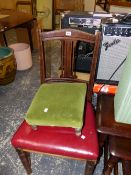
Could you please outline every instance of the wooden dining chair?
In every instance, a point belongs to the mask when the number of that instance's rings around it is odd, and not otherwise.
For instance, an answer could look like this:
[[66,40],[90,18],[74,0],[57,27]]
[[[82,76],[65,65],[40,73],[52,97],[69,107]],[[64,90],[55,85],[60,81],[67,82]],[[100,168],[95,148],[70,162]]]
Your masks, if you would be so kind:
[[[38,152],[42,154],[57,155],[77,159],[86,160],[85,175],[92,175],[99,155],[99,150],[96,127],[95,126],[95,116],[91,102],[93,92],[94,78],[99,48],[100,38],[100,32],[98,32],[94,35],[77,30],[73,29],[64,29],[47,32],[40,32],[40,36],[39,40],[40,46],[40,73],[41,85],[36,94],[32,102],[31,106],[34,106],[31,110],[35,108],[35,104],[37,110],[33,122],[38,120],[39,116],[38,115],[40,107],[39,104],[42,103],[43,107],[46,100],[52,99],[52,93],[55,92],[53,95],[54,99],[49,108],[45,108],[48,110],[42,112],[44,113],[43,117],[37,125],[37,127],[33,129],[32,125],[27,118],[23,122],[12,137],[11,142],[18,154],[24,166],[28,175],[32,172],[31,166],[30,153],[33,152]],[[94,46],[92,62],[90,75],[90,79],[86,81],[78,79],[77,74],[75,70],[75,59],[76,59],[74,51],[78,41],[82,41],[90,43]],[[77,111],[81,108],[79,103],[77,104],[75,103],[79,101],[80,96],[79,93],[74,94],[78,88],[84,85],[86,85],[86,90],[84,106],[83,110],[82,125],[81,133],[77,135],[72,123],[68,114],[72,114],[73,113],[68,113],[72,107]],[[50,125],[44,126],[44,122],[43,118],[49,122],[53,122],[50,120],[52,116],[45,117],[48,112],[53,105],[53,116],[55,113],[59,113],[60,117],[53,121],[54,125]],[[56,64],[55,70],[57,66],[57,73],[56,78],[49,69],[53,69]],[[77,112],[73,117],[74,123],[77,123],[78,118],[77,118]],[[60,101],[55,99],[60,95],[61,95]],[[70,103],[70,98],[75,99]],[[62,103],[67,98],[67,102]],[[65,106],[64,113],[63,110],[64,105]],[[83,92],[80,89],[80,94]],[[63,116],[66,113],[67,117]],[[59,47],[60,49],[59,54],[58,53]],[[42,127],[40,123],[43,123]],[[56,124],[59,123],[59,126]],[[51,87],[51,91],[49,90]],[[64,91],[62,90],[64,87]],[[80,103],[82,103],[82,99]],[[64,121],[63,117],[65,117]],[[40,98],[39,100],[38,95]]]
[[[103,174],[104,175],[110,175],[112,171],[115,167],[116,166],[117,166],[119,161],[123,162],[122,163],[122,165],[123,175],[130,175],[131,173],[131,138],[120,137],[116,136],[111,136],[109,140],[109,148],[110,156],[104,169]],[[119,175],[119,171],[118,170],[115,174]]]
[[[127,151],[129,151],[131,147],[131,140],[130,142],[131,134],[131,128],[129,124],[120,123],[115,121],[114,108],[114,95],[108,94],[101,94],[100,96],[99,94],[98,101],[96,115],[96,122],[97,130],[99,134],[100,138],[100,142],[98,143],[102,146],[101,147],[106,145],[104,153],[105,153],[105,158],[103,175],[109,175],[111,172],[113,168],[114,170],[114,174],[117,175],[118,175],[118,160],[123,160],[125,161],[127,157],[126,158],[127,155],[129,156],[127,160],[130,160],[130,153],[128,154]],[[124,171],[129,171],[129,167],[128,170],[126,168],[126,164],[125,163],[124,170]],[[111,154],[111,157],[108,157],[108,154]],[[109,140],[109,144],[108,142]]]

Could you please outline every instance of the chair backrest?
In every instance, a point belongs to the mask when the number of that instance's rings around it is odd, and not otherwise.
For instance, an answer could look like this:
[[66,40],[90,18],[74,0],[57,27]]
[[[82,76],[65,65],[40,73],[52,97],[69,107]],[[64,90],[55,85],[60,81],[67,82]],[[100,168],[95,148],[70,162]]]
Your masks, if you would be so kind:
[[[60,30],[56,30],[48,32],[42,32],[40,31],[39,39],[40,47],[40,69],[41,83],[48,82],[54,82],[58,81],[59,82],[64,81],[75,82],[73,81],[81,82],[85,82],[89,85],[88,86],[87,100],[90,101],[93,93],[94,80],[95,72],[97,61],[99,49],[100,37],[100,32],[96,32],[96,34],[95,35],[84,32],[79,30],[73,29],[62,29]],[[93,47],[93,56],[91,66],[90,74],[90,78],[88,80],[88,74],[87,77],[87,81],[85,80],[80,80],[77,76],[77,74],[75,70],[75,57],[77,45],[80,41],[89,43],[94,46]],[[55,69],[52,75],[51,69]],[[57,77],[53,75],[57,73]]]

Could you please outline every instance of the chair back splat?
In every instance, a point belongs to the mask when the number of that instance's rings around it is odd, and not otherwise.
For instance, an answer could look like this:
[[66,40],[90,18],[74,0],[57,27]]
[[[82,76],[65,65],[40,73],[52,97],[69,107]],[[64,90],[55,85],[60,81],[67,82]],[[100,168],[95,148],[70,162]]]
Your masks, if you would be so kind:
[[[64,81],[86,82],[88,86],[88,89],[87,100],[90,101],[92,96],[94,83],[94,78],[98,55],[100,38],[100,32],[97,32],[96,36],[88,33],[73,29],[64,29],[60,30],[57,30],[49,32],[41,32],[40,30],[40,67],[41,83],[47,82]],[[77,54],[76,48],[78,48],[80,42],[84,42],[89,43],[92,45],[93,51],[93,55],[90,72],[90,77],[85,80],[79,79],[79,78],[75,69]],[[56,59],[55,56],[57,57],[57,60],[54,60],[54,62],[57,61],[59,62],[59,66],[57,72],[58,70],[59,74],[57,77],[51,77],[50,73],[50,78],[47,69],[50,69],[46,67],[49,66],[49,60],[46,59],[46,53],[48,49],[48,47],[52,49],[50,51],[51,57],[50,64],[52,63],[53,65],[53,59]],[[58,48],[60,49],[59,52],[59,57],[55,55],[54,55],[57,50],[58,53]],[[52,39],[55,42],[51,43]],[[55,49],[56,46],[56,51]],[[51,69],[51,64],[50,67]]]

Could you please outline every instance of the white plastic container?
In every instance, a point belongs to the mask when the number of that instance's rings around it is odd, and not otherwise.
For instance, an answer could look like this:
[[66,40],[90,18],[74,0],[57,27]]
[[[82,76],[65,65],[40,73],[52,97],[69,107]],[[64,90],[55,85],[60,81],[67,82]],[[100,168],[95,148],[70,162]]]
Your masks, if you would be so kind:
[[32,67],[32,59],[31,50],[29,44],[23,43],[16,43],[9,46],[9,47],[13,49],[14,50],[14,54],[16,59],[17,66],[17,70],[24,70],[28,69]]

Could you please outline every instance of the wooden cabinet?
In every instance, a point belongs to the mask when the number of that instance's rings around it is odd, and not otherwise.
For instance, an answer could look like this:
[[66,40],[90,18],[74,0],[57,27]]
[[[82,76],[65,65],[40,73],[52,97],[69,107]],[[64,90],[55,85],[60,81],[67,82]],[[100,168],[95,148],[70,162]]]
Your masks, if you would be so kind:
[[54,0],[54,24],[55,28],[59,28],[60,26],[60,13],[64,11],[84,11],[84,0]]
[[84,9],[84,4],[83,0],[54,0],[54,7],[57,11],[57,9],[62,10],[70,10],[75,11],[73,10],[78,11],[83,11]]
[[109,0],[109,4],[112,5],[120,6],[127,7],[131,7],[131,2],[129,0],[129,2],[126,0]]
[[108,10],[109,12],[124,13],[131,13],[131,2],[130,2],[126,0],[109,0],[108,5]]

